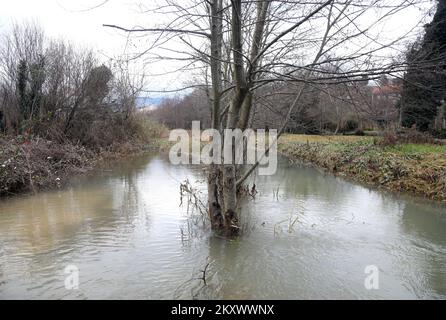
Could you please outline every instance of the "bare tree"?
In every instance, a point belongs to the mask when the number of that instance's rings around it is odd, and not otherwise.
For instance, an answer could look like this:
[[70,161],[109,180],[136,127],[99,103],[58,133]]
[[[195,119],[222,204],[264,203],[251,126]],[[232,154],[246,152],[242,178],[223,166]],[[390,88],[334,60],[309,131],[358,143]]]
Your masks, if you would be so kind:
[[[299,114],[303,109],[303,98],[309,90],[320,89],[330,85],[350,84],[362,81],[365,76],[371,79],[378,78],[383,74],[402,73],[406,66],[386,58],[398,51],[400,42],[420,25],[415,23],[413,27],[408,29],[406,34],[393,35],[382,31],[387,21],[424,1],[408,0],[329,0],[307,1],[303,0],[285,1],[266,0],[256,1],[227,0],[185,1],[165,0],[163,4],[145,8],[145,13],[153,15],[154,21],[158,16],[166,24],[144,27],[131,27],[108,24],[106,26],[133,34],[150,34],[148,49],[135,54],[135,58],[145,56],[146,61],[155,62],[176,60],[184,63],[176,71],[194,72],[199,65],[205,72],[204,82],[196,84],[208,87],[212,118],[211,127],[215,129],[244,129],[250,126],[249,120],[253,113],[252,105],[257,92],[265,86],[276,83],[285,83],[293,94],[293,98],[281,115],[282,121],[277,127],[279,136],[284,132],[293,114]],[[239,167],[234,164],[210,165],[208,169],[208,198],[210,219],[214,229],[228,235],[239,233],[239,189],[257,166],[259,162],[249,168]],[[339,67],[334,71],[333,64]]]

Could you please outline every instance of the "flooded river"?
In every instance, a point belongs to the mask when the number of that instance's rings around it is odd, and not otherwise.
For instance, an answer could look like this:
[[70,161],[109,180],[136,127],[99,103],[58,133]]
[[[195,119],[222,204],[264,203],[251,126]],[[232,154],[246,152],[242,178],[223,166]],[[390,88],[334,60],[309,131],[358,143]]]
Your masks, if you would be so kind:
[[[112,164],[85,176],[78,177],[62,189],[0,200],[0,299],[219,299],[381,299],[385,298],[416,299],[446,298],[446,206],[417,199],[374,190],[322,173],[315,169],[292,165],[282,158],[276,176],[254,177],[259,194],[243,203],[244,233],[238,240],[227,240],[213,236],[199,214],[187,208],[187,202],[180,206],[179,183],[187,179],[194,185],[203,187],[204,172],[199,167],[173,166],[162,156],[144,156]],[[78,290],[67,285],[67,277],[77,276]]]

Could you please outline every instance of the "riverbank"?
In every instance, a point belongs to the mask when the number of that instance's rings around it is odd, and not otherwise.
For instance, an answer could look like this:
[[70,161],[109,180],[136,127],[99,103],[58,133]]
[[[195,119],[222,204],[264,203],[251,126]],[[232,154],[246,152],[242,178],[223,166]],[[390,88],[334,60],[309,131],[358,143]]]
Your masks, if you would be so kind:
[[0,197],[60,187],[74,175],[84,173],[92,169],[103,161],[119,159],[134,156],[147,152],[155,152],[164,148],[167,129],[161,125],[145,119],[145,121],[140,121],[140,128],[135,135],[103,147],[89,147],[67,140],[60,142],[46,139],[36,136],[0,136]]
[[396,192],[405,192],[439,201],[446,201],[446,145],[429,144],[397,143],[390,145],[384,145],[380,143],[379,138],[348,136],[318,136],[296,135],[285,135],[280,138],[278,145],[279,152],[292,160],[302,161],[322,168],[339,176],[345,176],[365,184]]
[[154,139],[150,142],[137,139],[99,149],[91,149],[68,142],[60,143],[40,138],[26,138],[20,137],[0,137],[0,197],[60,187],[73,175],[84,173],[92,169],[101,161],[123,158],[158,149],[158,140]]

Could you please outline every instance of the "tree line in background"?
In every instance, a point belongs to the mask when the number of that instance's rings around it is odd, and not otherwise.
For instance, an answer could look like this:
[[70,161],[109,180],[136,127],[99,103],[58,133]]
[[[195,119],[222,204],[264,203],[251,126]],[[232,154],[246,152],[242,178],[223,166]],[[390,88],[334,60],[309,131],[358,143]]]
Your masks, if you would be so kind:
[[[285,131],[291,133],[319,134],[338,133],[358,134],[362,135],[366,131],[382,130],[391,126],[397,128],[400,118],[400,111],[398,107],[399,98],[402,87],[402,79],[392,78],[383,75],[370,86],[368,79],[348,84],[321,85],[310,88],[303,93],[299,110],[293,110]],[[151,116],[168,127],[190,129],[192,121],[199,120],[203,128],[209,128],[211,119],[211,110],[206,102],[208,98],[206,90],[202,88],[195,88],[193,92],[182,97],[165,98],[156,109],[150,111]],[[295,86],[284,83],[275,83],[263,86],[253,97],[253,106],[249,121],[249,128],[260,129],[277,128],[283,122],[295,94]]]
[[446,0],[437,0],[437,5],[435,14],[431,22],[425,26],[425,35],[412,45],[407,55],[408,69],[404,77],[404,84],[400,106],[402,109],[402,123],[407,127],[415,126],[418,130],[429,131],[446,138],[445,129],[445,119],[446,81]]
[[37,24],[33,23],[14,24],[9,32],[1,34],[0,49],[0,132],[11,135],[36,136],[61,142],[69,141],[93,148],[103,147],[126,140],[138,133],[138,124],[133,115],[135,108],[135,101],[143,80],[131,78],[125,65],[115,62],[107,64],[101,63],[92,51],[84,48],[77,48],[63,40],[49,39]]
[[[314,134],[336,133],[351,133],[362,134],[366,131],[374,131],[392,128],[415,128],[420,131],[427,131],[441,138],[446,138],[445,108],[446,92],[446,0],[438,0],[434,16],[431,23],[425,25],[425,34],[410,46],[402,64],[407,64],[403,74],[383,74],[371,81],[365,74],[361,81],[323,84],[324,73],[320,72],[322,81],[316,81],[303,93],[298,111],[294,109],[286,126],[286,132]],[[181,97],[166,98],[152,114],[156,119],[171,128],[190,128],[192,120],[200,120],[204,129],[211,126],[211,108],[205,101],[209,100],[209,93],[206,87],[198,87],[191,93]],[[296,88],[294,84],[282,82],[263,85],[253,96],[253,105],[249,120],[251,128],[279,128],[296,93]],[[326,73],[337,74],[340,78],[344,73],[341,66],[332,65]]]

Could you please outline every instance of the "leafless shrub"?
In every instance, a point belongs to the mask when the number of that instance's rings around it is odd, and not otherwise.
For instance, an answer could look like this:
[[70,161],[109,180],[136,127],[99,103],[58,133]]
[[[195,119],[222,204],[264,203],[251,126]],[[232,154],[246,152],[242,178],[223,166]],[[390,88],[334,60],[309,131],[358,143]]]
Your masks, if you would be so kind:
[[70,141],[94,148],[102,148],[134,138],[141,138],[142,124],[135,115],[136,110],[135,99],[143,85],[144,77],[130,77],[128,63],[120,61],[105,64],[100,62],[92,51],[84,48],[77,48],[65,41],[46,38],[41,28],[35,23],[13,24],[11,32],[0,35],[3,39],[0,43],[0,116],[0,130],[12,134],[35,135],[60,142]]
[[383,136],[381,140],[379,140],[379,144],[383,146],[391,146],[399,144],[404,144],[408,143],[413,144],[437,144],[440,142],[434,138],[430,133],[417,131],[414,127],[411,129],[400,132],[395,131],[397,130],[388,130],[384,131]]

